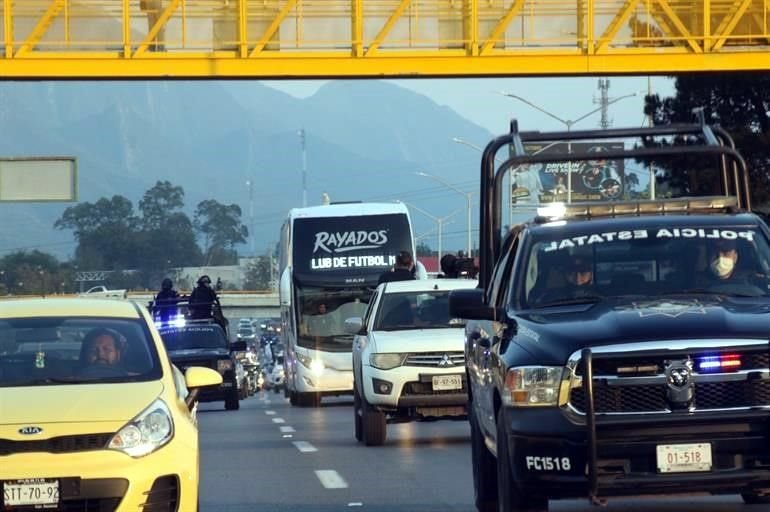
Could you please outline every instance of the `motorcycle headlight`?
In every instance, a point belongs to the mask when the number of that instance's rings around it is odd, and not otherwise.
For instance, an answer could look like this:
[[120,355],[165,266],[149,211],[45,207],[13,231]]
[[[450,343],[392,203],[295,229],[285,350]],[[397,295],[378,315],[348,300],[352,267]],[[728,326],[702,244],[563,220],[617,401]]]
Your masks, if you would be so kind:
[[157,399],[146,409],[117,432],[110,441],[108,448],[121,451],[132,457],[138,458],[150,454],[169,442],[172,438],[174,433],[174,425],[169,409],[161,399]]
[[217,363],[217,368],[218,372],[222,373],[225,371],[232,370],[233,368],[233,363],[231,360],[227,359],[228,360],[218,360]]
[[505,386],[507,392],[502,396],[507,405],[520,407],[543,406],[554,406],[558,405],[559,394],[564,367],[518,367],[509,369],[506,375]]
[[401,366],[405,360],[406,354],[396,353],[374,353],[370,355],[370,365],[378,369],[387,370]]

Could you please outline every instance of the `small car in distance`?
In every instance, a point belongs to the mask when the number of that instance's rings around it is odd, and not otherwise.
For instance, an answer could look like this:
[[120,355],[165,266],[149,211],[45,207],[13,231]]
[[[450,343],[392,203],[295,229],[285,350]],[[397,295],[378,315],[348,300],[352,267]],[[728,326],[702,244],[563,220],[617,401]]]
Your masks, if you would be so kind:
[[58,299],[4,300],[0,309],[0,391],[3,403],[0,428],[2,442],[0,477],[0,510],[105,510],[124,512],[141,510],[149,501],[166,510],[194,511],[198,502],[199,462],[198,433],[195,417],[195,393],[199,389],[220,384],[222,376],[207,368],[191,367],[183,374],[170,364],[162,342],[145,309],[131,302],[74,298]]
[[364,318],[353,318],[346,320],[346,330],[355,334],[353,346],[354,399],[355,438],[367,445],[382,445],[386,439],[386,423],[436,418],[464,419],[466,415],[467,393],[463,351],[464,345],[464,323],[449,316],[448,298],[450,290],[474,288],[477,281],[466,279],[422,279],[410,281],[383,283],[377,288]]

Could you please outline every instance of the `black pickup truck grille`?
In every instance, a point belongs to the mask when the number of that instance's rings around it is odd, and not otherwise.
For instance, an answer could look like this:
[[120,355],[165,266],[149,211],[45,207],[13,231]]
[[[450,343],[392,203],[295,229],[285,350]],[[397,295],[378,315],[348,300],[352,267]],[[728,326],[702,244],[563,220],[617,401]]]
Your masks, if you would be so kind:
[[[708,354],[668,354],[664,356],[654,356],[646,355],[637,357],[596,355],[592,365],[594,380],[593,390],[595,413],[628,413],[663,412],[675,409],[669,399],[669,385],[666,379],[665,368],[669,361],[689,358],[696,362],[701,357]],[[770,355],[766,350],[739,352],[741,361],[741,374],[731,373],[709,375],[708,380],[694,368],[692,377],[693,381],[693,399],[686,409],[691,410],[708,410],[766,406],[770,406]],[[586,398],[582,386],[571,389],[569,400],[572,407],[581,414],[586,411]],[[632,383],[626,378],[651,379],[655,382]],[[580,362],[576,368],[576,375],[583,376],[584,370]]]

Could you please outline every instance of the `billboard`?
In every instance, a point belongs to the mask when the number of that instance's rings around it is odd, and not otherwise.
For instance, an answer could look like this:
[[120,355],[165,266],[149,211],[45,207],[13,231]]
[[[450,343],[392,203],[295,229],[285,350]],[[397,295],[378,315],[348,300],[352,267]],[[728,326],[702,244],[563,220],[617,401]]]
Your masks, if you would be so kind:
[[75,157],[31,157],[29,158],[0,158],[0,202],[20,202],[27,201],[42,202],[53,201],[70,202],[77,201],[77,171]]
[[[596,154],[594,159],[582,161],[565,161],[522,165],[514,171],[511,194],[512,204],[523,205],[567,201],[569,184],[572,190],[571,201],[601,201],[616,200],[639,196],[647,186],[650,176],[635,172],[628,172],[624,160],[609,160],[601,157],[604,152],[624,148],[624,142],[604,141],[598,143],[574,142],[569,145],[565,142],[530,144],[525,145],[525,149],[528,154],[542,154],[565,155],[571,153],[583,153]],[[568,177],[571,175],[571,185]]]

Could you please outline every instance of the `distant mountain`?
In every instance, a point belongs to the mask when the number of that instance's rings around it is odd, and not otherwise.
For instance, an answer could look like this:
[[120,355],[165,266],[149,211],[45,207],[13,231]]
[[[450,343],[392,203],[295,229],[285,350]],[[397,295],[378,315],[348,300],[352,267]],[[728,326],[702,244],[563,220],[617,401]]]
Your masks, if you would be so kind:
[[[464,205],[460,195],[414,172],[423,170],[470,190],[477,189],[479,153],[452,142],[453,136],[475,141],[488,139],[491,134],[424,96],[386,82],[368,81],[330,82],[308,99],[299,99],[254,82],[0,82],[0,155],[7,157],[37,155],[71,155],[78,158],[79,193],[81,202],[121,193],[136,204],[144,191],[161,179],[184,187],[187,209],[191,214],[198,202],[209,198],[241,205],[245,223],[253,228],[256,249],[262,250],[276,243],[280,221],[290,207],[301,205],[301,158],[299,128],[306,130],[309,204],[316,204],[322,192],[328,192],[334,200],[404,199],[440,216]],[[0,231],[0,253],[19,248],[37,247],[67,257],[74,248],[71,233],[54,231],[52,225],[69,204],[0,203],[3,227]],[[436,224],[420,214],[414,216],[418,232],[432,228]],[[245,181],[252,180],[253,223],[249,217],[249,189]],[[451,229],[456,231],[465,229],[460,216]]]

